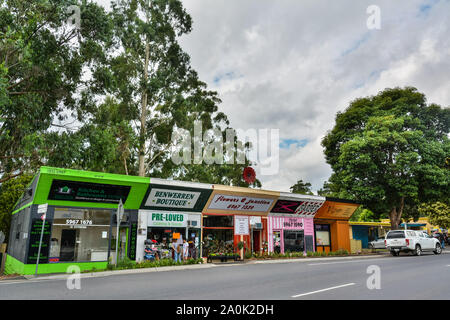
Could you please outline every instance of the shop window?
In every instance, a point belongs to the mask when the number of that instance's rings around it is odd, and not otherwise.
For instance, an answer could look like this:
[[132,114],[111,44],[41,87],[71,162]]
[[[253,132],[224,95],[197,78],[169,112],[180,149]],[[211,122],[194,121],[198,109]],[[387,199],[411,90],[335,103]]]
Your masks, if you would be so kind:
[[216,216],[210,215],[212,216],[204,216],[203,219],[203,227],[221,227],[225,228],[232,227],[234,226],[233,220],[234,222],[233,216]]
[[330,236],[330,226],[328,225],[315,225],[316,243],[317,246],[329,246],[331,245]]
[[76,262],[99,261],[107,261],[108,257],[108,250],[110,235],[109,235],[111,211],[107,210],[84,209],[70,208],[55,208],[52,232],[50,244],[50,253],[49,262],[53,263],[58,262]]
[[284,251],[297,252],[303,252],[304,250],[304,232],[303,230],[297,231],[289,231],[285,230],[284,233]]
[[232,229],[203,229],[203,239],[204,243],[203,250],[204,248],[203,256],[207,256],[208,254],[215,253],[234,253],[233,240],[233,236],[234,234]]

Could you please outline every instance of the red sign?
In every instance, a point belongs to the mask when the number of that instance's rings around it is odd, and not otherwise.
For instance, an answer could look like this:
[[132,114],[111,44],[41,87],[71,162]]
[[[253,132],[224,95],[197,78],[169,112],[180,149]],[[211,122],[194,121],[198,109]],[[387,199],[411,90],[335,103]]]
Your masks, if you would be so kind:
[[294,214],[296,210],[302,203],[302,202],[293,201],[283,200],[278,200],[271,212],[276,213],[289,213]]

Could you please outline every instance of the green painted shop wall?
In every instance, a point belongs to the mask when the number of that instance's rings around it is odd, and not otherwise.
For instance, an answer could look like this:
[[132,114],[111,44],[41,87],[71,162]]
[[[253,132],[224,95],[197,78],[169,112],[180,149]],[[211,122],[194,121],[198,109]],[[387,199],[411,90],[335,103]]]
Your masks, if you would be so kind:
[[102,208],[117,208],[117,204],[86,202],[47,200],[53,179],[72,181],[105,184],[131,186],[130,192],[124,206],[125,209],[139,209],[145,195],[150,182],[150,178],[146,177],[129,176],[123,175],[67,169],[63,169],[48,167],[41,167],[39,179],[34,198],[33,204],[44,204],[64,206]]
[[[40,264],[38,268],[38,274],[66,273],[68,267],[73,266],[78,266],[81,272],[86,271],[90,271],[94,268],[98,270],[107,269],[107,262],[95,262],[77,263],[60,263],[44,264]],[[11,256],[7,255],[5,266],[5,274],[11,274],[30,275],[35,274],[36,264],[24,264]]]

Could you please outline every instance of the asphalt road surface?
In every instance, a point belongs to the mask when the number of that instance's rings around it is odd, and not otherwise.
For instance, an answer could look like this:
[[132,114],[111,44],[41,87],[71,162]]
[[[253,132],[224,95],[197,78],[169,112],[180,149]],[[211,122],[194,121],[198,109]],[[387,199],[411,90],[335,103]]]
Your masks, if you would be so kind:
[[351,260],[321,260],[281,263],[266,263],[231,265],[222,265],[210,268],[169,271],[84,278],[80,280],[80,289],[68,289],[66,280],[42,280],[0,281],[0,299],[119,299],[196,300],[261,300],[347,299],[351,300],[372,299],[450,299],[450,254],[435,255],[431,252],[418,257],[405,254],[399,257],[380,257],[365,259],[358,258]]

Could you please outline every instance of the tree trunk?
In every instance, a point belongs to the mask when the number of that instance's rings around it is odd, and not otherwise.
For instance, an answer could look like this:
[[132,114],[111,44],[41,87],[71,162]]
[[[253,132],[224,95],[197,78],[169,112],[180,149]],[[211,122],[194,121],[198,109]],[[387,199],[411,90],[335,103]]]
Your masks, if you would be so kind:
[[402,197],[400,203],[398,210],[397,211],[397,206],[393,207],[389,215],[391,225],[391,229],[394,230],[399,229],[399,226],[401,222],[401,219],[404,207],[404,197]]
[[396,207],[393,207],[389,215],[391,225],[391,229],[394,230],[398,229],[397,214],[397,212]]
[[[147,92],[147,87],[145,87],[142,94],[141,111],[141,117],[140,121],[141,123],[140,134],[139,157],[139,176],[145,176],[145,152],[146,130],[147,108],[148,99]],[[146,54],[144,66],[144,83],[147,84],[148,76],[149,54],[149,40],[147,36],[146,43]],[[149,19],[147,14],[147,24]]]

